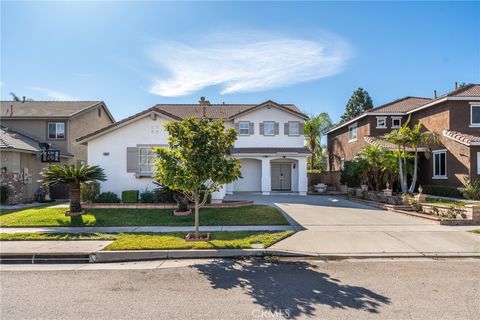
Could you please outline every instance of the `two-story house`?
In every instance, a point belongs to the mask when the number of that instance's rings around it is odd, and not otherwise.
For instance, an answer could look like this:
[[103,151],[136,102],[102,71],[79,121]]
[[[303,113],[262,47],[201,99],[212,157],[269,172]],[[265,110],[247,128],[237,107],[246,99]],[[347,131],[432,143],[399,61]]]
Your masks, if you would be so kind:
[[167,122],[193,116],[224,120],[226,128],[235,128],[238,134],[237,139],[231,151],[231,155],[241,160],[243,178],[225,186],[221,191],[212,195],[212,201],[220,201],[226,193],[243,192],[252,192],[268,194],[273,191],[289,192],[305,195],[307,190],[306,158],[310,150],[304,146],[303,123],[308,117],[294,105],[288,104],[284,105],[269,101],[257,105],[251,104],[212,104],[202,97],[198,104],[158,104],[146,110],[78,139],[82,143],[88,145],[88,163],[101,166],[109,179],[101,184],[102,191],[110,191],[119,194],[125,190],[135,189],[140,191],[151,190],[155,187],[152,183],[153,160],[155,155],[152,151],[152,146],[166,146],[168,138],[163,126]]
[[[2,185],[9,185],[9,202],[14,203],[29,201],[33,199],[35,193],[41,185],[38,181],[42,177],[38,174],[49,163],[41,162],[40,154],[42,150],[39,143],[48,143],[51,149],[60,150],[60,164],[78,164],[87,161],[87,147],[77,142],[76,138],[114,123],[114,119],[103,101],[27,101],[21,102],[1,101],[0,136],[1,165]],[[67,192],[66,186],[52,186],[51,193],[53,198],[67,198]]]
[[352,160],[363,147],[369,144],[374,144],[395,150],[394,145],[382,140],[382,136],[392,130],[400,127],[410,116],[411,126],[421,121],[425,129],[437,133],[439,137],[440,143],[430,145],[420,149],[421,153],[419,167],[419,184],[440,184],[454,186],[462,186],[466,177],[478,177],[480,173],[480,84],[469,84],[438,97],[431,98],[406,97],[372,109],[355,118],[336,127],[328,132],[327,139],[329,154],[329,167],[331,171],[339,171],[344,161]]

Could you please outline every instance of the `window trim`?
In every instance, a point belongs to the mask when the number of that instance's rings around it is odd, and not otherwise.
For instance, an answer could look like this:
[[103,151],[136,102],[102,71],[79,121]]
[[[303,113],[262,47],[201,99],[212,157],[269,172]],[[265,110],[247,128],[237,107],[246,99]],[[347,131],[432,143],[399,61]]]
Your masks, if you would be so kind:
[[[288,121],[288,136],[300,136],[300,122],[298,121]],[[296,123],[298,126],[298,133],[296,134],[292,134],[291,131],[291,123]]]
[[480,104],[471,104],[470,107],[470,127],[480,127],[480,122],[478,123],[473,123],[473,108],[476,107],[480,109]]
[[[432,151],[432,166],[433,170],[432,175],[432,179],[439,180],[444,180],[448,179],[448,173],[447,162],[448,164],[447,157],[447,149],[442,149],[440,150],[436,150]],[[436,168],[435,159],[435,155],[445,154],[445,175],[435,175]]]
[[[387,129],[387,117],[376,117],[376,128],[379,129]],[[384,121],[384,125],[383,126],[379,126],[379,120],[383,120]]]
[[[264,121],[263,124],[263,135],[266,136],[275,136],[275,122],[273,121]],[[266,126],[264,126],[268,123],[269,125],[271,122],[272,126],[272,134],[267,134],[265,128],[266,130]]]
[[[243,136],[249,136],[250,134],[250,122],[248,121],[239,121],[238,124],[238,135]],[[248,133],[243,133],[242,135],[241,130],[241,126],[242,124],[246,124],[247,125],[247,129]]]
[[[66,122],[62,121],[48,121],[47,124],[47,129],[46,136],[47,140],[54,140],[59,141],[66,140]],[[58,138],[57,129],[57,125],[59,124],[63,124],[63,138]],[[55,138],[51,138],[50,136],[50,132],[49,130],[50,124],[55,124]]]
[[[153,174],[153,170],[151,171],[142,171],[141,168],[141,154],[140,149],[146,149],[148,150],[153,153],[152,148],[155,147],[161,147],[161,145],[139,145],[137,146],[138,162],[137,173],[141,175],[151,175]],[[147,152],[147,161],[148,159],[148,151]]]
[[[393,129],[400,128],[402,125],[402,117],[392,117],[391,120],[392,120],[391,123],[391,128]],[[394,125],[394,121],[397,120],[399,121],[399,125]]]
[[[355,123],[348,126],[348,141],[349,143],[354,142],[358,140],[358,125],[359,124]],[[355,138],[351,138],[350,136],[350,132],[351,128],[355,128]]]
[[477,174],[479,174],[480,176],[480,152],[477,152]]

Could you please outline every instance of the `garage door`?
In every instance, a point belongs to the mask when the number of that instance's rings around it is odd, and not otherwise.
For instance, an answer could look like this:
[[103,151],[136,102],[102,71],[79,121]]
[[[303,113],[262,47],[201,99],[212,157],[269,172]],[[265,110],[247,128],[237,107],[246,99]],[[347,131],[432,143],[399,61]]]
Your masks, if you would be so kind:
[[247,192],[257,192],[261,191],[261,161],[252,159],[241,159],[241,172],[243,178],[238,180],[234,182],[234,191]]

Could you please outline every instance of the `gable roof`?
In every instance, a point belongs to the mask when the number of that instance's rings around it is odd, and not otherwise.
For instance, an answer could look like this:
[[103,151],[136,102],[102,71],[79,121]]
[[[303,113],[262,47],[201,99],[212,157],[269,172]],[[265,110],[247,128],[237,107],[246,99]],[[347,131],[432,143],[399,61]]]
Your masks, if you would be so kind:
[[221,119],[230,120],[253,109],[269,104],[287,112],[293,113],[303,118],[309,118],[304,114],[293,104],[281,105],[269,100],[261,104],[207,104],[203,105],[199,104],[158,104],[150,108],[135,114],[96,131],[83,136],[75,140],[78,142],[84,143],[98,136],[114,130],[136,120],[137,118],[156,113],[165,116],[174,120],[180,120],[184,118],[191,117],[202,118],[204,114],[213,119]]
[[[40,152],[42,151],[39,146],[40,141],[25,134],[2,125],[0,125],[0,149],[4,151],[10,150],[23,152],[34,153]],[[60,149],[60,155],[63,157],[73,157],[73,155],[64,150]]]
[[447,100],[466,100],[473,99],[480,100],[480,84],[468,84],[464,86],[433,99],[408,96],[391,102],[372,109],[356,117],[329,130],[328,133],[335,131],[364,117],[370,115],[407,115],[432,106]]
[[0,101],[0,106],[1,116],[5,118],[70,118],[90,109],[100,106],[102,106],[113,123],[115,121],[108,109],[103,101],[27,101],[23,102],[9,101]]

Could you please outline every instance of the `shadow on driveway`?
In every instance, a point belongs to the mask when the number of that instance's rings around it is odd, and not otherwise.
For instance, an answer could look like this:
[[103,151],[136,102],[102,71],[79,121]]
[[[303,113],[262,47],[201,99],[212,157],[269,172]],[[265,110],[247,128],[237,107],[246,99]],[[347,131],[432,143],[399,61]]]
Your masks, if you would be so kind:
[[326,305],[332,308],[362,310],[370,313],[377,314],[382,305],[390,304],[390,299],[363,287],[342,284],[340,280],[332,278],[327,274],[319,271],[317,266],[304,262],[282,263],[273,263],[261,261],[225,261],[219,260],[209,264],[197,265],[191,267],[207,277],[213,289],[222,289],[227,290],[235,288],[239,288],[253,298],[254,302],[271,314],[278,315],[293,319],[302,315],[313,316],[317,305]]

